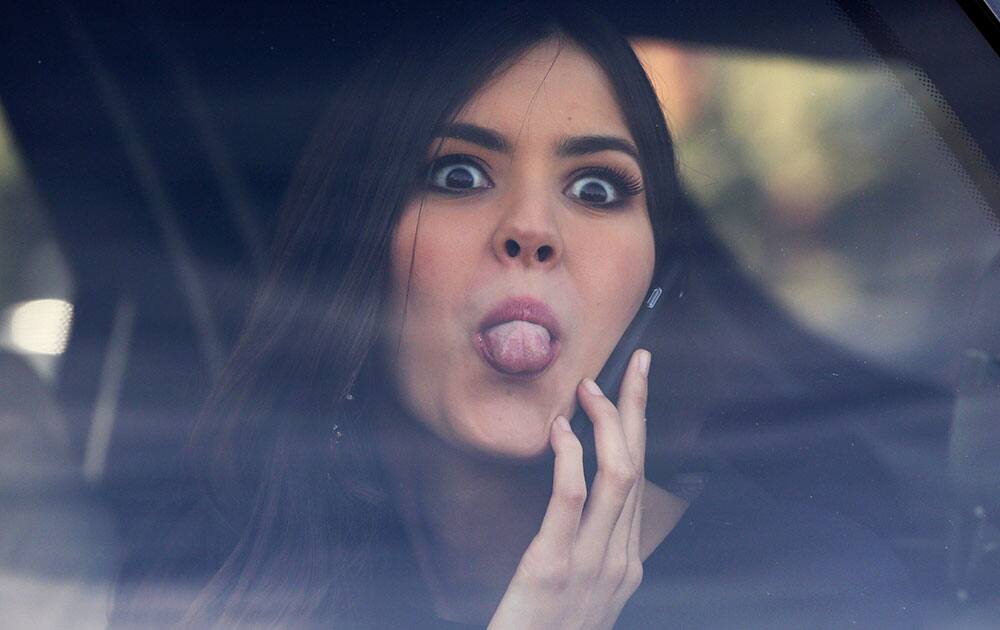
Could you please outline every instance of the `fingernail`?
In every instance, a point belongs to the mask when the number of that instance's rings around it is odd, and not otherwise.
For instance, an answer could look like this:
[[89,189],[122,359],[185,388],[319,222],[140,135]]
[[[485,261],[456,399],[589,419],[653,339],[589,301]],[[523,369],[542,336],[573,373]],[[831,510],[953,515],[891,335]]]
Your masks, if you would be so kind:
[[560,415],[556,419],[555,421],[559,428],[565,431],[572,432],[568,420],[564,416]]
[[602,395],[602,391],[596,383],[596,382],[588,378],[584,380],[584,385],[587,390],[592,394],[596,396]]
[[639,369],[641,373],[647,377],[651,358],[651,354],[645,350],[641,350],[638,359]]

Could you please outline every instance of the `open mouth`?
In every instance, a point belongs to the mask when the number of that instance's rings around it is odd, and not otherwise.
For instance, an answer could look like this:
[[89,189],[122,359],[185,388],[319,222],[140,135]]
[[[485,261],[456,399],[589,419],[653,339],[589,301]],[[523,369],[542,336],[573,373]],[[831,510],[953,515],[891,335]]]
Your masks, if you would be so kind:
[[560,343],[546,327],[523,320],[512,320],[497,324],[475,334],[475,344],[485,362],[497,371],[508,376],[533,377],[542,373],[554,362],[558,354]]
[[501,302],[482,319],[474,336],[474,343],[484,361],[497,371],[508,376],[532,378],[544,372],[556,359],[560,346],[560,327],[557,318],[545,303],[530,297],[507,298]]

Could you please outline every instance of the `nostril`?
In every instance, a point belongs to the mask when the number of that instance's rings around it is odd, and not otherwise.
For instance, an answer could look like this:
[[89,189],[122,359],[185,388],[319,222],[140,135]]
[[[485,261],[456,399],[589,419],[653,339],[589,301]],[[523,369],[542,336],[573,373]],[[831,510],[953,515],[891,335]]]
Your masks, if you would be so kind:
[[508,240],[505,245],[506,250],[509,256],[513,257],[518,255],[520,250],[520,246],[516,242],[512,240]]
[[553,250],[551,246],[546,246],[539,247],[538,254],[538,258],[540,262],[544,262],[547,258],[551,256]]

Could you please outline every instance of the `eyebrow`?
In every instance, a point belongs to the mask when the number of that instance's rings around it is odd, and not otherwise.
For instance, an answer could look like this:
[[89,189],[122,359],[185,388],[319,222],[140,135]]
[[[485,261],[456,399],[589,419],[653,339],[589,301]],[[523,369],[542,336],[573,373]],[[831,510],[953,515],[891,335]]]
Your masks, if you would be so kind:
[[452,138],[467,141],[492,151],[506,153],[511,151],[510,145],[505,138],[495,131],[477,125],[466,123],[451,123],[444,126],[441,132],[436,135],[442,138]]
[[557,148],[557,155],[565,157],[581,156],[604,151],[620,151],[639,161],[638,151],[634,144],[630,141],[620,137],[603,135],[588,135],[586,136],[577,136],[564,139]]
[[[631,141],[621,137],[608,135],[587,135],[565,138],[556,147],[556,154],[561,157],[573,157],[587,155],[604,151],[616,151],[624,153],[638,161],[639,157],[637,148]],[[445,125],[437,135],[441,138],[452,138],[467,141],[492,151],[503,153],[511,153],[511,143],[496,131],[470,123],[451,123]]]

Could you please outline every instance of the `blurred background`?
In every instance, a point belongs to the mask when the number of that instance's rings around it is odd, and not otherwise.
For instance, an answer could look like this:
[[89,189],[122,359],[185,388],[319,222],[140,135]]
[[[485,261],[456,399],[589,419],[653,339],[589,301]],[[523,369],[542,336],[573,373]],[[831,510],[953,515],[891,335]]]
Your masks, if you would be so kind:
[[[295,160],[343,69],[389,21],[400,3],[274,6],[258,4],[96,6],[64,2],[17,7],[0,28],[6,58],[0,63],[0,605],[0,626],[102,627],[121,550],[140,532],[137,523],[171,487],[184,483],[178,456],[198,403],[221,368],[262,268],[274,215]],[[908,517],[866,521],[888,537],[905,558],[941,627],[973,619],[990,600],[989,549],[995,531],[983,525],[981,497],[954,502],[952,434],[976,333],[996,321],[980,315],[990,262],[1000,253],[997,215],[1000,126],[1000,65],[996,51],[976,27],[986,3],[807,2],[784,3],[620,3],[606,12],[626,30],[657,88],[676,141],[682,179],[744,271],[799,325],[867,365],[935,393],[919,424],[883,425],[853,433],[901,491]],[[1000,420],[989,406],[976,417]],[[999,348],[984,349],[987,368]],[[975,554],[976,577],[966,570]]]
[[[672,128],[677,137],[681,172],[687,189],[708,212],[713,224],[744,266],[786,308],[809,328],[874,361],[947,383],[954,379],[962,330],[956,324],[971,301],[981,272],[998,251],[995,215],[927,116],[947,116],[942,111],[922,112],[915,99],[933,99],[933,85],[906,64],[874,58],[845,63],[791,56],[678,46],[662,40],[643,38],[634,41],[659,89]],[[906,91],[907,83],[924,92],[915,98]]]

